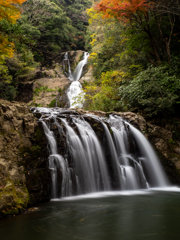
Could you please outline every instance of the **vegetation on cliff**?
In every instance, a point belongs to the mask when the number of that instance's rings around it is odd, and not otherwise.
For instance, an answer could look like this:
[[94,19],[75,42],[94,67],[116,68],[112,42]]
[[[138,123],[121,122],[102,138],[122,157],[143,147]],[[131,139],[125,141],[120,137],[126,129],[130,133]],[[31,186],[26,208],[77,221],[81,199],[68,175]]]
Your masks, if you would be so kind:
[[103,0],[99,3],[95,4],[92,8],[88,10],[89,22],[88,33],[87,37],[88,41],[87,47],[91,50],[91,64],[94,70],[95,81],[84,86],[86,94],[86,109],[128,111],[126,110],[139,111],[148,116],[161,116],[171,114],[179,107],[180,97],[180,82],[179,51],[180,47],[179,42],[179,23],[180,19],[179,10],[180,3],[178,0],[172,1],[165,1],[159,0],[153,1],[131,0],[120,0],[116,1]]

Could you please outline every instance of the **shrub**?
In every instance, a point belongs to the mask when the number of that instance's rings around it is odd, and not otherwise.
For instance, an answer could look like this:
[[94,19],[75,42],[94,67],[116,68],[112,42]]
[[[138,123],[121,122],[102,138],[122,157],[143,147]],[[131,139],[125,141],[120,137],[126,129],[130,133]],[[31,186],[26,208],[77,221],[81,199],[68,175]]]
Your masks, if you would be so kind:
[[6,83],[0,83],[0,98],[5,99],[11,101],[13,101],[15,98],[17,93],[16,89],[12,86]]
[[133,110],[138,109],[142,110],[147,116],[160,115],[166,115],[174,111],[175,105],[180,103],[180,79],[177,75],[173,75],[171,69],[173,67],[166,65],[162,66],[154,67],[151,66],[147,69],[138,74],[136,78],[129,83],[129,85],[124,85],[120,87],[121,104],[128,107],[129,110]]
[[55,107],[56,101],[56,99],[53,99],[50,104],[48,104],[49,109],[50,108]]

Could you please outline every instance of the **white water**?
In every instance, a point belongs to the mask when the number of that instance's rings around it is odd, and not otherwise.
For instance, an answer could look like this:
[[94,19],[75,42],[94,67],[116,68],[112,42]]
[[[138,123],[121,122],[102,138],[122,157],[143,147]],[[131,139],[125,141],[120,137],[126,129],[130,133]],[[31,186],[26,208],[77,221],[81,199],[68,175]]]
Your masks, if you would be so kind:
[[83,56],[83,57],[82,61],[79,62],[75,69],[75,70],[72,75],[73,77],[73,81],[79,81],[80,78],[82,73],[83,67],[87,64],[88,56],[89,58],[89,53],[87,52],[85,52]]
[[49,164],[49,168],[51,171],[52,187],[51,194],[52,198],[56,198],[59,196],[58,193],[58,174],[57,172],[59,168],[61,171],[62,177],[61,192],[61,196],[70,196],[72,192],[71,187],[72,189],[72,187],[68,166],[67,160],[66,160],[59,154],[58,153],[56,141],[55,137],[52,131],[51,132],[45,122],[42,121],[43,126],[45,134],[47,138],[49,145],[50,149]]
[[85,52],[83,56],[82,62],[81,60],[76,67],[74,72],[72,73],[71,74],[70,62],[69,64],[68,54],[66,53],[63,61],[67,61],[68,63],[68,71],[67,75],[70,80],[73,81],[70,86],[68,90],[68,91],[67,95],[69,100],[70,105],[70,109],[71,107],[76,108],[81,108],[82,106],[83,101],[84,97],[84,93],[83,93],[81,84],[80,84],[79,80],[82,74],[83,68],[87,63],[88,57],[89,57],[89,53],[87,52]]
[[[68,91],[67,95],[69,100],[70,105],[70,109],[72,107],[74,108],[79,107],[77,108],[82,108],[83,103],[82,105],[82,103],[84,98],[84,93],[82,89],[82,86],[79,81],[73,81],[70,86],[68,90]],[[78,96],[78,100],[77,98]]]
[[140,149],[140,150],[145,157],[145,159],[141,162],[143,163],[149,177],[153,176],[152,187],[153,185],[163,187],[169,185],[169,183],[165,174],[160,164],[160,161],[154,151],[152,147],[143,134],[134,127],[131,125],[130,124],[130,128],[132,132],[134,137],[136,140],[137,144]]
[[[96,191],[100,189],[100,180],[102,183],[102,187],[105,191],[110,189],[108,172],[107,167],[107,166],[104,160],[105,158],[101,147],[97,137],[94,131],[90,125],[84,119],[74,118],[74,122],[78,128],[83,145],[84,151],[85,149],[87,161],[89,166],[88,165],[89,170],[91,173],[90,182],[91,180],[94,184],[95,188],[93,189]],[[100,173],[99,175],[98,170],[99,168]],[[103,179],[101,181],[100,177],[101,178]]]
[[51,199],[51,201],[76,201],[84,199],[88,199],[103,198],[114,196],[128,196],[141,195],[145,195],[154,194],[158,192],[170,192],[175,193],[180,192],[180,188],[172,186],[172,187],[153,188],[141,190],[136,190],[126,191],[128,190],[122,191],[109,191],[94,193],[84,194],[76,196],[67,197],[63,197],[59,199],[60,198],[55,199]]
[[[43,125],[44,131],[48,141],[49,147],[49,167],[51,171],[52,183],[52,199],[56,199],[60,197],[66,197],[76,195],[99,192],[115,191],[135,192],[145,189],[164,187],[170,186],[159,160],[150,144],[141,132],[118,116],[112,115],[108,118],[102,119],[96,116],[90,115],[79,115],[72,110],[56,108],[52,109],[40,108],[34,108],[36,112],[41,112],[43,117],[39,118]],[[62,148],[62,143],[65,146]]]

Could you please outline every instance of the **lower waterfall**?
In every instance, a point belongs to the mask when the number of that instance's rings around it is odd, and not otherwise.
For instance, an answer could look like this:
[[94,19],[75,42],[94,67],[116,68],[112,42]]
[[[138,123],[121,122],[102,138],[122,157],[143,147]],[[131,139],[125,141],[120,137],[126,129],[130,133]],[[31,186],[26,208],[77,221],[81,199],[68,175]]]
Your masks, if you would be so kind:
[[102,118],[95,115],[84,115],[68,109],[55,108],[51,109],[47,108],[31,108],[34,113],[41,113],[41,117],[39,120],[42,124],[48,142],[49,152],[49,168],[51,172],[52,184],[51,199],[82,194],[104,191],[115,191],[145,189],[157,187],[164,187],[169,185],[169,183],[159,161],[159,160],[147,139],[143,135],[143,134],[128,122],[124,120],[119,116],[112,114],[106,118]]

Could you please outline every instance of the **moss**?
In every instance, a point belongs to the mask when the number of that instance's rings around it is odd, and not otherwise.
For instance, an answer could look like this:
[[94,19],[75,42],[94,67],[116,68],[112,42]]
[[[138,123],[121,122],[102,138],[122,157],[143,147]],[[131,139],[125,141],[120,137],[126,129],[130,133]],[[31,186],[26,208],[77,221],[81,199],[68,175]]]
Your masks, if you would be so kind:
[[1,211],[4,216],[10,215],[14,215],[19,214],[19,210],[20,210],[27,207],[30,201],[30,199],[28,191],[26,187],[20,187],[19,189],[15,188],[13,181],[12,182],[9,178],[7,181],[8,186],[0,190],[0,199],[4,199],[5,203],[3,207],[3,210]]
[[42,107],[42,105],[35,102],[35,104],[34,102],[35,107]]
[[58,101],[56,102],[58,107],[63,108],[64,108],[64,105],[61,101],[61,103]]
[[41,128],[40,130],[39,126],[37,129],[36,127],[35,134],[35,139],[37,142],[41,142],[44,137],[44,133],[43,132]]
[[19,210],[16,208],[10,208],[12,209],[2,210],[2,212],[5,216],[10,215],[15,215],[19,213]]
[[30,156],[35,157],[33,158],[40,157],[41,155],[41,146],[37,145],[35,145],[29,148],[25,147],[19,148],[20,153],[21,157],[25,157]]
[[47,105],[49,108],[54,107],[56,102],[56,99],[53,99],[50,104]]

